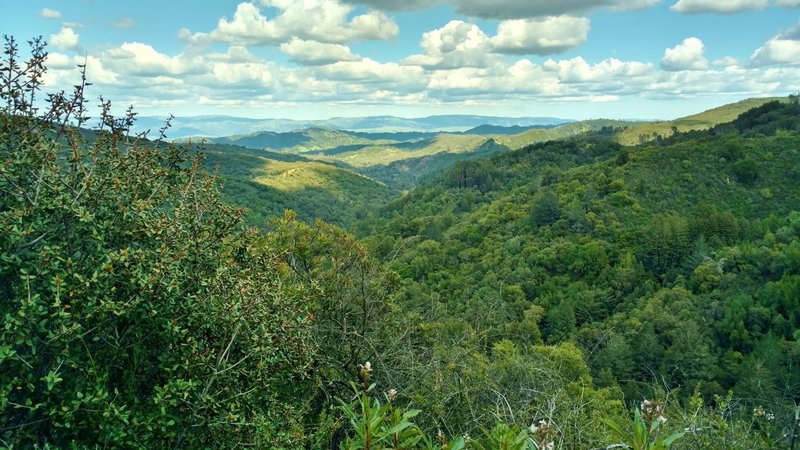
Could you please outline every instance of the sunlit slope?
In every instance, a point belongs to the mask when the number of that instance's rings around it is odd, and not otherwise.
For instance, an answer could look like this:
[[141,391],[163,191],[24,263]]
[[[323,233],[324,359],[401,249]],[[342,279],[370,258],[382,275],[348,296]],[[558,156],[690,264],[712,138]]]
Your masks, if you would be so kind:
[[287,155],[228,145],[210,145],[204,151],[207,157],[207,166],[216,169],[224,185],[223,192],[234,204],[250,209],[250,222],[256,225],[263,225],[272,217],[282,215],[286,209],[294,209],[302,220],[311,221],[317,218],[343,226],[349,225],[364,209],[375,207],[386,202],[394,195],[394,191],[385,185],[364,176],[336,166],[294,155]]
[[615,129],[622,129],[639,125],[638,123],[625,121],[605,119],[595,119],[570,123],[546,129],[534,129],[519,134],[507,136],[495,136],[494,139],[498,144],[507,146],[512,149],[518,149],[536,143],[562,139],[590,132],[594,132],[606,129],[610,132]]
[[753,98],[715,108],[696,114],[671,121],[644,123],[623,130],[618,137],[619,142],[625,145],[631,145],[652,140],[659,136],[666,137],[670,136],[674,133],[673,126],[678,132],[683,132],[709,129],[716,125],[733,121],[743,112],[762,105],[770,101],[778,100],[782,101],[786,98],[769,97],[771,98]]
[[397,141],[381,138],[372,139],[366,135],[322,128],[311,128],[284,133],[266,132],[212,139],[211,143],[232,144],[254,149],[261,149],[291,153],[301,153],[318,151],[345,146],[362,145],[369,145],[377,143],[391,143]]
[[336,148],[314,154],[313,156],[325,159],[332,159],[343,162],[351,166],[358,168],[389,164],[399,161],[442,153],[450,153],[459,154],[473,152],[490,139],[479,135],[441,134],[430,138],[416,141],[387,144],[370,145],[356,148]]

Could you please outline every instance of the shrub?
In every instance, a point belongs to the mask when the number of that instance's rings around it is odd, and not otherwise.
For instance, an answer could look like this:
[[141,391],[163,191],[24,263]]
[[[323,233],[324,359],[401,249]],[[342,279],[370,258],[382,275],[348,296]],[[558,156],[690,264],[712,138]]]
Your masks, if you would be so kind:
[[110,103],[103,100],[99,128],[87,132],[85,81],[71,94],[51,94],[42,114],[35,109],[46,57],[43,42],[34,39],[30,59],[21,65],[15,40],[7,38],[0,67],[0,98],[3,104],[0,125],[0,315],[0,437],[5,445],[23,448],[36,446],[187,447],[229,447],[239,443],[273,448],[281,436],[292,441],[292,408],[276,400],[283,385],[302,372],[308,362],[308,319],[314,304],[301,285],[283,284],[286,274],[276,262],[280,250],[265,246],[256,231],[242,225],[244,213],[221,202],[216,180],[202,172],[201,158],[186,149],[127,135],[135,114],[120,118],[110,116]]

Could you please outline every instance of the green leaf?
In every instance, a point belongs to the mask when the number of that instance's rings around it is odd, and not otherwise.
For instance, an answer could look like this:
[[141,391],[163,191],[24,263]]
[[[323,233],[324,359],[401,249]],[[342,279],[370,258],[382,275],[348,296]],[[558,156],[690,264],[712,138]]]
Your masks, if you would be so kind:
[[664,439],[663,444],[664,446],[668,448],[676,441],[682,438],[685,434],[685,432],[677,432],[679,433],[674,433]]

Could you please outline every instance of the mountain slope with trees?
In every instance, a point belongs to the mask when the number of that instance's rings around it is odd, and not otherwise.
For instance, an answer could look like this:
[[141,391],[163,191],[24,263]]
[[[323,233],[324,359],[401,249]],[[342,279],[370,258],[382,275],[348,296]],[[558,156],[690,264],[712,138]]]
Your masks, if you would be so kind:
[[294,210],[300,219],[312,224],[317,218],[341,226],[348,226],[373,205],[381,205],[398,195],[393,189],[344,167],[295,155],[248,149],[240,146],[216,144],[192,147],[205,155],[205,164],[208,169],[214,171],[222,184],[222,196],[230,203],[248,209],[247,223],[263,227],[273,218],[282,217],[286,210]]
[[[390,204],[359,227],[367,242],[404,280],[400,305],[419,317],[429,339],[426,357],[441,364],[444,378],[457,377],[471,387],[482,383],[462,380],[475,362],[465,363],[462,355],[480,355],[490,361],[509,352],[535,353],[538,345],[574,350],[593,386],[628,404],[667,393],[677,404],[727,405],[729,417],[750,430],[753,441],[742,440],[737,448],[787,446],[796,434],[795,411],[800,395],[800,320],[800,252],[800,185],[798,120],[800,109],[795,97],[789,103],[771,102],[745,113],[732,123],[635,147],[624,147],[605,136],[592,135],[535,145],[482,160],[459,162],[435,183],[416,190]],[[477,420],[475,400],[457,404],[431,393],[438,389],[434,384],[413,388],[429,407],[461,427]],[[504,419],[525,413],[526,397],[510,382],[493,388],[508,406]],[[772,423],[753,416],[754,411],[768,411]]]

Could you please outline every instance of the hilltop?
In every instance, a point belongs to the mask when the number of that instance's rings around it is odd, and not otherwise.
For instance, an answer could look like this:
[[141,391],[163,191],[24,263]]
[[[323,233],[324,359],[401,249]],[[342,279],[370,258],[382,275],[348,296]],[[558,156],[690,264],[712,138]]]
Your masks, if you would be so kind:
[[785,98],[771,97],[767,98],[752,98],[714,108],[700,113],[669,121],[639,124],[622,131],[619,135],[618,141],[626,145],[632,145],[652,140],[659,136],[664,137],[671,136],[675,131],[682,132],[705,130],[720,124],[733,121],[741,114],[746,111],[772,101],[778,100],[785,101]]

